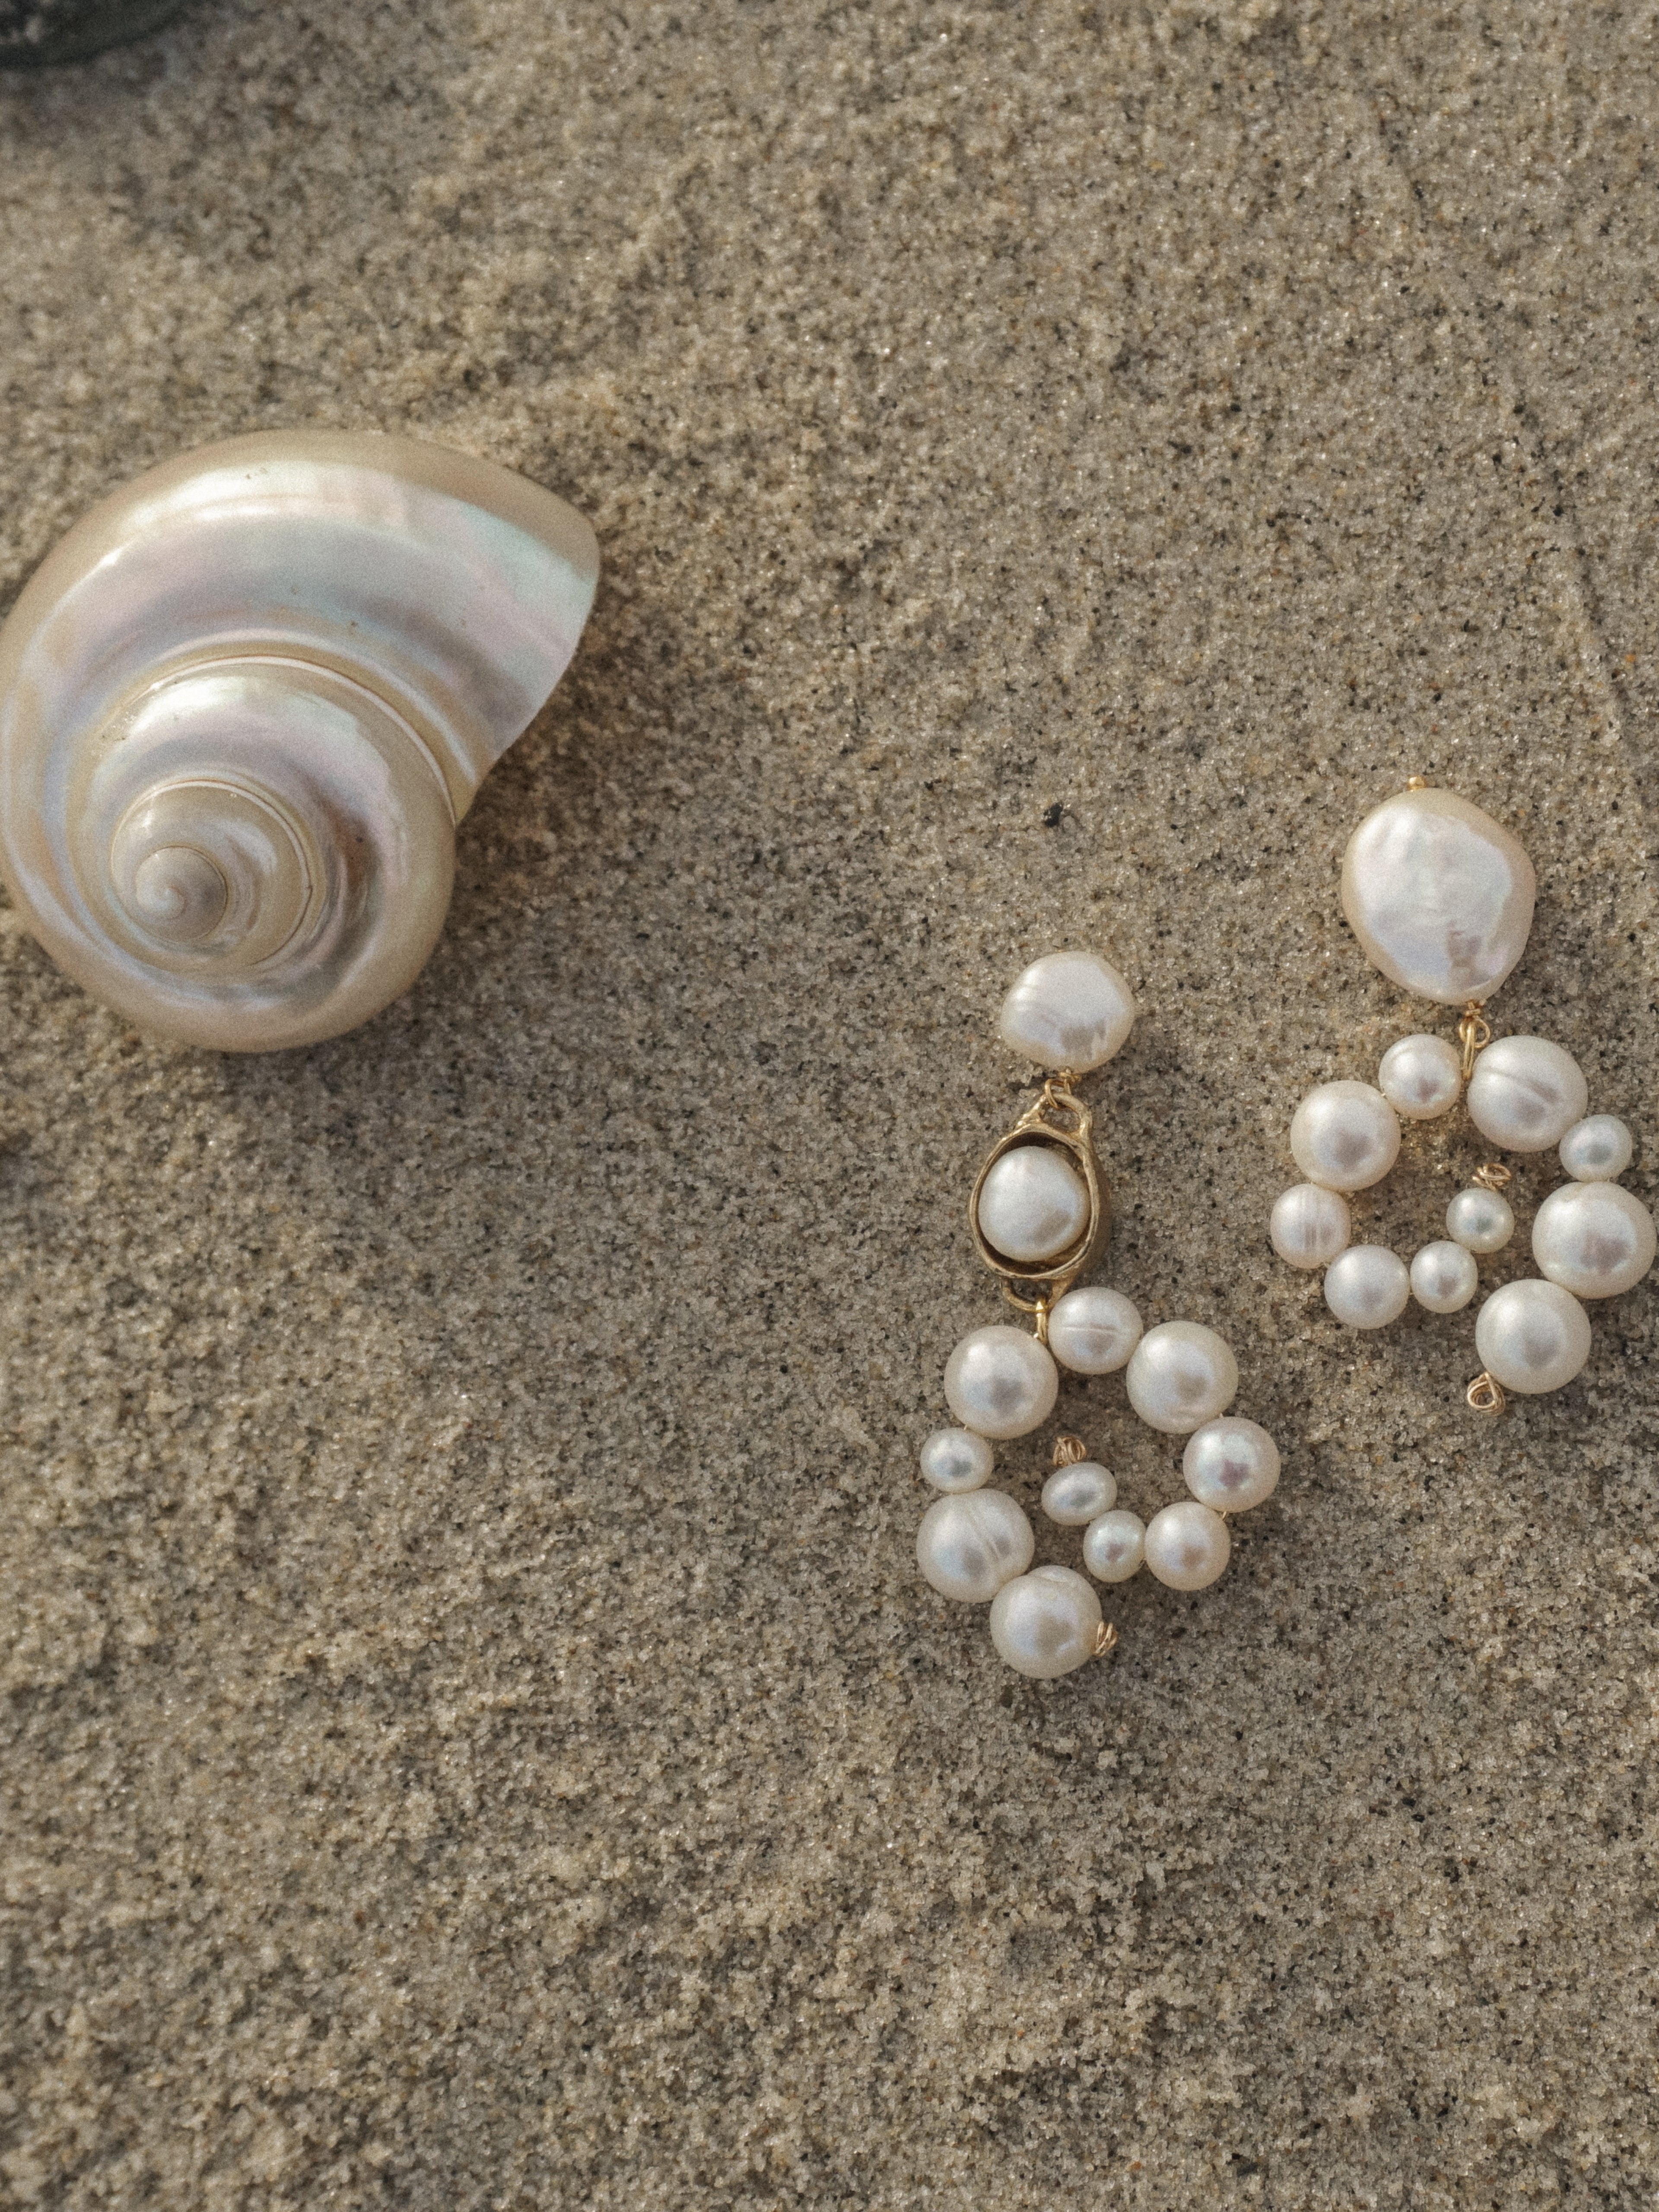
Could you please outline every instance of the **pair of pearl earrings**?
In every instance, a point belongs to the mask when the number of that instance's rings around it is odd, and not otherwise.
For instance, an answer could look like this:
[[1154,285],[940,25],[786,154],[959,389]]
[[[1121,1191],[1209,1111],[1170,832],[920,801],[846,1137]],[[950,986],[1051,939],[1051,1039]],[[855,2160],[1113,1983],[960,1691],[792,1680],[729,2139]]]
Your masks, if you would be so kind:
[[1115,1478],[1071,1435],[1058,1438],[1042,1509],[1058,1526],[1082,1528],[1082,1556],[1090,1576],[1108,1585],[1126,1582],[1143,1566],[1170,1587],[1194,1591],[1217,1581],[1231,1553],[1227,1515],[1263,1502],[1277,1486],[1280,1456],[1271,1436],[1254,1421],[1225,1416],[1239,1386],[1233,1350],[1212,1328],[1181,1320],[1146,1328],[1132,1301],[1111,1288],[1078,1284],[1102,1254],[1109,1226],[1109,1193],[1092,1147],[1092,1114],[1076,1092],[1079,1079],[1114,1057],[1127,1040],[1137,1010],[1123,976],[1097,954],[1070,951],[1039,959],[1013,984],[1000,1013],[1002,1039],[1048,1073],[1039,1097],[989,1153],[971,1192],[969,1221],[978,1254],[1034,1330],[999,1322],[975,1328],[957,1345],[945,1369],[945,1401],[959,1425],[934,1431],[921,1446],[921,1473],[942,1494],[926,1511],[917,1534],[917,1562],[928,1582],[946,1598],[989,1604],[992,1643],[1006,1662],[1029,1677],[1055,1678],[1109,1650],[1117,1641],[1090,1577],[1059,1564],[1031,1567],[1036,1536],[1024,1509],[1008,1492],[988,1487],[994,1468],[994,1443],[1024,1437],[1047,1421],[1057,1400],[1060,1368],[1088,1376],[1124,1370],[1130,1407],[1155,1431],[1188,1437],[1182,1465],[1190,1497],[1163,1506],[1148,1522],[1117,1505]]

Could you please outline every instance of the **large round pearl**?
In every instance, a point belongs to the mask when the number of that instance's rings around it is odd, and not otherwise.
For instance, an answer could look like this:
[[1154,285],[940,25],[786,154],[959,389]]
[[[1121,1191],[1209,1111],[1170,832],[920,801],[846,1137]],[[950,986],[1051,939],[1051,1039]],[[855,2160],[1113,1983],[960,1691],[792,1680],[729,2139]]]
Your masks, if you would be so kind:
[[1188,1488],[1199,1501],[1220,1513],[1248,1510],[1267,1500],[1277,1486],[1280,1467],[1279,1452],[1270,1433],[1253,1421],[1237,1416],[1209,1422],[1193,1434],[1185,1449],[1182,1467]]
[[1087,951],[1065,951],[1042,957],[1022,974],[1005,998],[998,1023],[1002,1038],[1016,1052],[1045,1067],[1080,1074],[1110,1060],[1126,1042],[1138,1010],[1124,977],[1103,958]]
[[920,1455],[921,1470],[925,1480],[941,1492],[963,1493],[981,1488],[989,1480],[994,1467],[994,1453],[987,1439],[963,1428],[936,1430],[923,1443]]
[[1409,1271],[1410,1288],[1419,1304],[1430,1313],[1447,1314],[1462,1310],[1471,1301],[1478,1287],[1478,1269],[1473,1254],[1463,1243],[1443,1239],[1422,1247],[1413,1259]]
[[1536,881],[1529,859],[1516,838],[1478,807],[1449,791],[1436,788],[1401,793],[1370,812],[1354,832],[1345,854],[1340,887],[1343,909],[1367,958],[1389,979],[1417,995],[1449,1006],[1486,998],[1507,978],[1524,952],[1533,915]]
[[1564,1170],[1577,1181],[1587,1182],[1610,1181],[1621,1175],[1631,1164],[1634,1148],[1631,1130],[1618,1116],[1600,1114],[1577,1122],[1562,1138],[1558,1152]]
[[1383,1055],[1378,1072],[1378,1087],[1398,1113],[1412,1120],[1426,1120],[1442,1115],[1455,1104],[1462,1090],[1461,1056],[1445,1038],[1425,1033],[1411,1035],[1395,1042]]
[[1130,1359],[1125,1381],[1133,1410],[1149,1425],[1166,1434],[1185,1434],[1222,1413],[1237,1391],[1238,1367],[1231,1349],[1216,1332],[1196,1323],[1176,1322],[1160,1325],[1144,1334]]
[[1306,1182],[1285,1190],[1275,1201],[1270,1219],[1270,1238],[1277,1255],[1294,1267],[1306,1270],[1325,1266],[1348,1245],[1351,1235],[1351,1211],[1345,1197],[1316,1183]]
[[1513,1210],[1500,1193],[1477,1185],[1458,1192],[1448,1205],[1444,1221],[1449,1237],[1472,1252],[1485,1255],[1500,1249],[1511,1239],[1515,1226]]
[[1145,1540],[1146,1565],[1152,1574],[1167,1586],[1182,1590],[1197,1590],[1213,1583],[1224,1571],[1231,1553],[1231,1538],[1225,1522],[1208,1506],[1195,1500],[1182,1500],[1161,1509],[1147,1526]]
[[977,1214],[979,1230],[995,1252],[1010,1261],[1036,1263],[1055,1258],[1076,1243],[1089,1224],[1090,1200],[1084,1179],[1055,1147],[1039,1144],[1023,1144],[1001,1155],[988,1170],[979,1194]]
[[969,1332],[952,1352],[945,1372],[945,1394],[951,1412],[961,1425],[984,1437],[1001,1440],[1024,1436],[1042,1425],[1052,1410],[1058,1393],[1059,1375],[1051,1355],[1035,1338],[1008,1324],[991,1324]]
[[1556,1146],[1570,1127],[1584,1115],[1588,1102],[1588,1084],[1576,1060],[1560,1046],[1540,1036],[1512,1036],[1496,1040],[1479,1054],[1469,1085],[1467,1101],[1470,1116],[1482,1133],[1504,1149],[1529,1153]]
[[1127,1363],[1145,1330],[1141,1317],[1134,1304],[1121,1292],[1103,1287],[1086,1287],[1068,1291],[1055,1302],[1048,1320],[1048,1346],[1060,1365],[1079,1374],[1095,1375],[1115,1372]]
[[1356,1329],[1376,1329],[1397,1319],[1406,1306],[1410,1291],[1409,1273],[1405,1262],[1387,1248],[1365,1244],[1350,1247],[1334,1261],[1324,1277],[1324,1293],[1328,1308],[1338,1320]]
[[1128,1580],[1143,1565],[1145,1527],[1137,1516],[1121,1508],[1105,1513],[1085,1529],[1083,1549],[1085,1562],[1090,1572],[1103,1583],[1115,1583]]
[[1085,1460],[1055,1469],[1044,1482],[1041,1500],[1043,1512],[1058,1525],[1083,1527],[1110,1510],[1115,1503],[1116,1479],[1102,1463]]
[[1486,1370],[1507,1390],[1521,1395],[1540,1394],[1562,1388],[1579,1373],[1589,1357],[1592,1340],[1589,1317],[1575,1296],[1559,1285],[1546,1280],[1525,1279],[1503,1285],[1488,1297],[1476,1317],[1476,1349]]
[[1532,1227],[1532,1250],[1542,1275],[1582,1298],[1601,1298],[1620,1294],[1644,1278],[1654,1263],[1657,1243],[1653,1218],[1641,1201],[1616,1182],[1573,1182],[1552,1192],[1539,1208]]
[[1018,1502],[1006,1492],[982,1488],[965,1495],[941,1497],[927,1509],[920,1525],[916,1542],[917,1562],[928,1583],[945,1597],[965,1602],[988,1602],[1008,1580],[1024,1571],[1033,1556],[1036,1543],[1030,1522]]
[[1347,1192],[1371,1187],[1394,1166],[1400,1147],[1400,1127],[1393,1109],[1380,1091],[1363,1082],[1345,1080],[1322,1085],[1308,1094],[1296,1110],[1290,1130],[1291,1150],[1307,1180],[1335,1191]]
[[1006,1583],[998,1593],[990,1610],[991,1637],[999,1656],[1016,1671],[1035,1679],[1052,1679],[1069,1673],[1094,1656],[1103,1618],[1097,1595],[1080,1574],[1065,1567],[1049,1564]]

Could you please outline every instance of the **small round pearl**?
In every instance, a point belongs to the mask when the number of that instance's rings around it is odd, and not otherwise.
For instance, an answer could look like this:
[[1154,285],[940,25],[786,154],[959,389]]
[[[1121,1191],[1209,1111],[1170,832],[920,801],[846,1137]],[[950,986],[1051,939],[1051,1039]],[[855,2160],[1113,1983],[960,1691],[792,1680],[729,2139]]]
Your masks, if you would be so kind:
[[1211,1507],[1194,1500],[1182,1500],[1161,1509],[1147,1526],[1145,1540],[1146,1564],[1152,1573],[1168,1586],[1181,1590],[1196,1590],[1213,1583],[1225,1569],[1231,1553],[1231,1538],[1226,1523]]
[[1060,1565],[1044,1565],[1004,1585],[991,1605],[991,1637],[999,1656],[1018,1673],[1036,1679],[1053,1679],[1072,1671],[1093,1656],[1103,1618],[1097,1595],[1080,1574]]
[[916,1542],[917,1562],[927,1582],[943,1595],[963,1602],[988,1602],[1008,1579],[1023,1572],[1034,1555],[1035,1538],[1028,1518],[1018,1502],[1006,1492],[982,1489],[964,1495],[939,1498],[927,1509],[920,1525]]
[[1145,1330],[1141,1317],[1134,1304],[1121,1292],[1103,1287],[1089,1287],[1068,1291],[1054,1303],[1048,1321],[1048,1346],[1060,1365],[1080,1375],[1114,1373],[1126,1364]]
[[1631,1130],[1620,1118],[1608,1115],[1598,1115],[1577,1122],[1561,1139],[1559,1152],[1563,1169],[1575,1180],[1586,1182],[1610,1181],[1620,1176],[1631,1164],[1634,1147]]
[[1443,1115],[1456,1103],[1462,1090],[1461,1057],[1456,1048],[1443,1038],[1428,1034],[1414,1034],[1395,1042],[1384,1054],[1379,1067],[1378,1087],[1397,1112],[1412,1120],[1426,1120]]
[[1143,1565],[1145,1527],[1137,1516],[1120,1508],[1108,1512],[1089,1525],[1084,1537],[1084,1561],[1090,1572],[1103,1583],[1115,1583],[1128,1580]]
[[1111,1059],[1127,1041],[1135,1017],[1136,1006],[1124,977],[1107,962],[1090,951],[1065,951],[1042,957],[1024,971],[1006,994],[998,1023],[1002,1040],[1017,1052],[1044,1067],[1081,1074]]
[[1272,1436],[1255,1422],[1239,1417],[1229,1417],[1206,1424],[1191,1436],[1183,1454],[1182,1470],[1188,1488],[1199,1501],[1221,1513],[1248,1510],[1265,1501],[1277,1486],[1280,1467],[1280,1455]]
[[1539,1036],[1513,1036],[1497,1039],[1479,1054],[1469,1085],[1467,1101],[1470,1116],[1484,1135],[1506,1150],[1531,1153],[1557,1146],[1571,1127],[1586,1115],[1588,1084],[1576,1060],[1562,1047]]
[[1337,1192],[1312,1182],[1305,1182],[1284,1191],[1274,1203],[1270,1220],[1270,1237],[1277,1255],[1294,1267],[1306,1270],[1325,1266],[1346,1247],[1351,1238],[1351,1212],[1346,1200]]
[[994,1454],[989,1443],[982,1437],[963,1429],[940,1429],[929,1436],[921,1449],[920,1468],[924,1479],[938,1490],[950,1493],[967,1492],[982,1487],[990,1479],[994,1465]]
[[1575,1296],[1559,1285],[1546,1280],[1525,1279],[1504,1285],[1486,1299],[1476,1318],[1476,1349],[1486,1370],[1506,1389],[1521,1395],[1540,1394],[1562,1388],[1579,1373],[1589,1357],[1592,1341],[1589,1317]]
[[1471,802],[1442,787],[1400,793],[1374,810],[1356,830],[1345,854],[1341,882],[1342,908],[1364,954],[1386,976],[1415,994],[1451,1006],[1488,996],[1514,969],[1528,942],[1535,893],[1534,874],[1527,854],[1513,835]]
[[1199,1324],[1177,1321],[1156,1327],[1142,1337],[1128,1364],[1126,1383],[1132,1407],[1144,1422],[1166,1434],[1187,1433],[1222,1413],[1236,1394],[1238,1382],[1237,1363],[1230,1346],[1215,1331]]
[[1318,1085],[1298,1105],[1291,1125],[1290,1146],[1296,1162],[1308,1180],[1333,1190],[1346,1192],[1371,1187],[1394,1166],[1400,1146],[1400,1127],[1393,1109],[1381,1092],[1365,1083],[1345,1080]]
[[1356,1329],[1376,1329],[1398,1318],[1407,1304],[1410,1289],[1409,1273],[1405,1262],[1386,1248],[1367,1244],[1350,1247],[1329,1267],[1324,1279],[1324,1293],[1328,1308],[1338,1320]]
[[1478,1287],[1478,1269],[1472,1252],[1461,1242],[1441,1240],[1425,1246],[1413,1256],[1409,1271],[1410,1289],[1419,1305],[1431,1313],[1447,1314],[1462,1310],[1471,1301]]
[[1512,1208],[1501,1194],[1476,1185],[1456,1193],[1446,1209],[1445,1224],[1449,1237],[1475,1254],[1489,1254],[1504,1247],[1514,1233],[1515,1221]]
[[1024,1143],[1003,1154],[988,1170],[979,1194],[977,1218],[980,1230],[994,1251],[1012,1261],[1036,1262],[1054,1259],[1077,1242],[1087,1225],[1090,1210],[1088,1192],[1083,1178],[1055,1147]]
[[1115,1477],[1102,1463],[1085,1460],[1055,1469],[1045,1481],[1041,1498],[1042,1510],[1052,1521],[1061,1526],[1085,1526],[1111,1509],[1115,1501],[1116,1484]]
[[1010,1324],[990,1324],[969,1333],[954,1349],[945,1370],[945,1394],[951,1412],[961,1425],[984,1437],[1002,1440],[1024,1436],[1042,1425],[1052,1410],[1058,1393],[1059,1373],[1048,1352],[1032,1337]]
[[1655,1224],[1648,1210],[1632,1194],[1614,1182],[1572,1182],[1553,1192],[1539,1207],[1532,1229],[1532,1250],[1542,1275],[1582,1298],[1601,1298],[1621,1294],[1645,1277],[1655,1261],[1656,1244]]

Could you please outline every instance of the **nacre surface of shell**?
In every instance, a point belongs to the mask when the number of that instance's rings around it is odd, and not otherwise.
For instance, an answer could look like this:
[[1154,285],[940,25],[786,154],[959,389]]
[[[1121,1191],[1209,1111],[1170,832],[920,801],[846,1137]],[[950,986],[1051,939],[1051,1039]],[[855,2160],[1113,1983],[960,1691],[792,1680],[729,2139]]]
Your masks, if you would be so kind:
[[1532,921],[1536,880],[1528,855],[1513,835],[1468,800],[1442,788],[1425,788],[1401,793],[1374,810],[1356,829],[1345,854],[1341,881],[1342,908],[1368,959],[1394,983],[1439,1004],[1483,1000],[1504,982],[1524,953]]

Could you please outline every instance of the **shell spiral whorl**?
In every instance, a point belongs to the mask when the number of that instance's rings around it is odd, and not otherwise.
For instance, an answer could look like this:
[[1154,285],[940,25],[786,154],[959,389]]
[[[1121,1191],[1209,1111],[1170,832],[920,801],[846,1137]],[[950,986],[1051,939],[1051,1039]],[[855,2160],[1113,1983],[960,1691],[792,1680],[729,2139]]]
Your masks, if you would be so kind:
[[71,975],[143,1026],[199,1044],[242,1051],[315,1042],[365,1019],[414,981],[441,929],[453,881],[454,828],[483,774],[532,718],[568,661],[592,596],[598,566],[591,531],[564,503],[492,465],[400,439],[268,433],[155,471],[83,520],[36,574],[0,636],[0,861],[34,932]]

